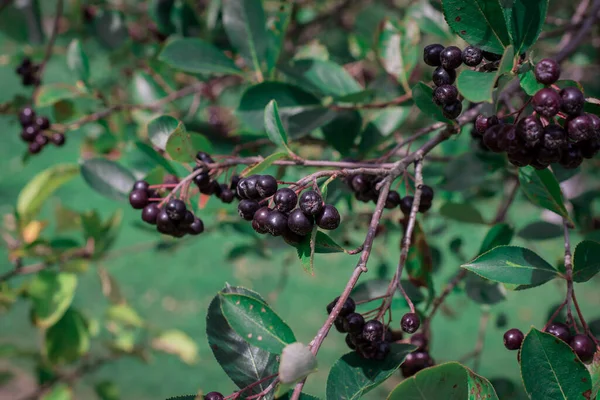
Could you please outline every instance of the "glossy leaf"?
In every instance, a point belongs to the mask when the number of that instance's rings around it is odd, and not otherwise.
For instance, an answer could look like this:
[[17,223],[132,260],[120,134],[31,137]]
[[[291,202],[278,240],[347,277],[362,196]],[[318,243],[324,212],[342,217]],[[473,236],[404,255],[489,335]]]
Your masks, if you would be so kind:
[[241,176],[248,176],[254,174],[259,174],[271,167],[274,162],[288,157],[288,152],[278,152],[273,154],[272,154],[259,163],[247,168],[242,172]]
[[573,280],[577,282],[587,282],[599,272],[600,272],[600,243],[593,241],[586,240],[578,244],[574,252],[573,265]]
[[502,284],[485,279],[473,273],[469,273],[465,281],[465,292],[469,298],[479,304],[493,305],[505,300],[506,296],[506,289]]
[[485,378],[476,374],[471,370],[456,362],[450,362],[433,367],[427,368],[419,372],[415,375],[401,382],[390,394],[387,398],[389,400],[405,400],[409,399],[430,400],[448,399],[465,400],[478,400],[482,399],[491,400],[499,400],[491,383]]
[[547,169],[541,170],[537,170],[529,166],[524,168],[519,168],[519,177],[520,185],[526,195],[533,204],[540,206],[554,212],[570,220],[569,216],[564,204],[560,187],[558,182],[551,171]]
[[468,263],[461,266],[487,279],[502,283],[513,284],[517,285],[538,286],[558,276],[558,272],[547,262],[531,250],[525,248],[514,246],[498,246]]
[[479,252],[480,255],[498,246],[509,245],[512,239],[514,234],[514,230],[508,224],[504,223],[499,223],[490,228],[485,237],[481,245]]
[[[206,331],[210,347],[218,363],[237,386],[243,388],[267,376],[274,374],[277,370],[277,356],[250,344],[230,327],[221,310],[220,296],[218,295],[213,298],[208,308],[206,323]],[[227,286],[220,293],[233,293],[242,294],[253,298],[262,303],[266,303],[258,294],[242,287],[233,287]],[[262,383],[247,392],[255,394],[265,389],[269,383]]]
[[513,46],[508,46],[505,50],[498,69],[495,73],[474,71],[469,69],[464,69],[459,75],[456,82],[456,86],[461,94],[467,99],[473,102],[486,102],[491,103],[493,100],[492,94],[500,77],[511,70],[515,53]]
[[590,374],[584,365],[573,352],[569,345],[550,334],[532,328],[525,338],[521,348],[521,373],[526,391],[532,400],[565,400],[590,398],[592,385]]
[[472,45],[496,54],[502,54],[504,50],[510,43],[510,37],[506,25],[501,4],[498,0],[443,0],[442,5],[443,13],[447,23],[453,31],[467,42]]
[[77,276],[73,274],[61,272],[47,271],[42,271],[35,275],[30,284],[27,292],[32,302],[33,316],[34,323],[41,328],[47,328],[55,324],[64,314],[71,304],[74,296],[77,285]]
[[162,333],[153,339],[151,345],[156,350],[175,355],[178,357],[184,362],[188,364],[193,364],[197,362],[198,358],[198,348],[196,343],[185,333],[179,330],[172,329]]
[[426,115],[438,121],[444,122],[448,122],[448,119],[444,116],[441,108],[433,102],[433,89],[422,82],[418,82],[412,89],[413,99],[418,108]]
[[158,84],[153,76],[146,72],[140,71],[136,71],[131,78],[130,85],[130,90],[133,102],[136,104],[143,104],[145,105],[153,103],[167,95],[165,89]]
[[165,150],[169,137],[178,130],[186,131],[182,122],[173,117],[167,115],[163,115],[156,118],[149,122],[147,127],[148,137],[154,146],[158,149]]
[[90,337],[86,320],[79,312],[71,308],[66,311],[58,322],[45,331],[45,344],[47,357],[52,364],[66,364],[74,362],[87,353],[90,347]]
[[[344,252],[344,249],[326,234],[320,231],[316,231],[314,253],[332,253]],[[311,236],[307,235],[301,243],[292,245],[296,248],[298,257],[300,260],[305,271],[312,273],[313,271],[313,260],[314,254],[311,255],[311,246],[310,244]]]
[[82,163],[80,168],[82,176],[87,183],[91,187],[100,194],[112,199],[117,200],[126,201],[133,186],[136,180],[132,173],[128,170],[115,162],[109,160],[98,158],[86,160]]
[[360,135],[362,128],[362,117],[359,111],[353,110],[349,110],[340,112],[333,121],[322,127],[322,131],[326,141],[329,144],[343,155],[347,155],[355,145],[356,138]]
[[194,162],[196,159],[196,154],[200,151],[211,153],[213,149],[209,140],[204,136],[198,133],[186,131],[184,126],[181,123],[176,130],[169,136],[166,146],[166,151],[173,160],[179,161],[185,163]]
[[287,133],[281,121],[278,109],[277,103],[274,99],[267,104],[264,113],[264,123],[267,134],[270,140],[278,147],[287,149],[288,141]]
[[75,74],[78,79],[84,82],[88,82],[90,73],[89,66],[89,62],[87,56],[83,50],[81,43],[78,39],[74,39],[69,45],[67,49],[67,54],[66,56],[68,68]]
[[190,73],[194,73],[199,74],[203,73],[208,74],[237,74],[241,73],[233,61],[218,49],[211,44],[200,39],[184,38],[177,38],[167,43],[157,58],[175,69]]
[[418,63],[421,52],[418,45],[420,40],[420,32],[418,24],[414,20],[406,19],[400,22],[389,20],[385,20],[379,33],[377,44],[378,57],[382,65],[386,72],[397,79],[402,85],[406,91],[410,90],[409,79],[414,69]]
[[175,169],[168,160],[167,160],[149,145],[145,143],[137,141],[139,142],[135,142],[136,147],[150,159],[155,163],[159,165],[165,169],[168,173],[173,175],[177,175],[177,171]]
[[315,372],[317,367],[317,359],[312,353],[309,347],[301,343],[297,342],[288,345],[284,348],[281,355],[281,359],[279,367],[279,378],[281,383],[286,384],[291,384],[305,378],[311,373]]
[[537,221],[531,223],[523,228],[518,232],[518,236],[524,239],[529,240],[545,240],[559,237],[563,236],[564,232],[563,226],[544,221]]
[[511,41],[515,49],[516,54],[520,54],[532,46],[536,41],[539,36],[545,21],[549,0],[538,0],[534,1],[528,0],[513,0],[503,5],[503,11]]
[[22,219],[27,220],[34,217],[39,211],[48,198],[58,189],[78,175],[79,171],[78,165],[70,164],[57,164],[39,173],[22,188],[17,199],[16,209]]
[[443,204],[439,211],[440,215],[444,216],[450,219],[466,223],[481,224],[485,224],[483,217],[479,211],[472,204],[466,203],[452,203],[448,202]]
[[47,107],[61,101],[72,99],[86,95],[81,90],[74,86],[61,83],[51,83],[39,87],[35,93],[34,99],[36,107]]
[[532,68],[523,73],[519,74],[519,78],[521,87],[526,93],[526,94],[530,96],[534,96],[538,91],[545,87],[545,85],[541,83],[537,82],[533,69]]
[[355,79],[340,65],[328,60],[312,59],[302,59],[293,61],[290,65],[281,68],[283,72],[299,84],[302,88],[309,88],[313,91],[319,92],[324,95],[338,97],[345,96],[362,91],[363,89]]
[[250,344],[276,354],[280,354],[285,346],[296,341],[294,334],[289,327],[268,305],[254,298],[245,295],[229,293],[220,293],[219,295],[221,306],[221,310],[228,323],[235,332]]

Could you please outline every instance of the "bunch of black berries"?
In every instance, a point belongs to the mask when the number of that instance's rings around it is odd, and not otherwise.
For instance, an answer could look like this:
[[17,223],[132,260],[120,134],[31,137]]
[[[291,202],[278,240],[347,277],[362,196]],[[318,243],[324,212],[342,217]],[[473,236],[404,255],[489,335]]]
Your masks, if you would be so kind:
[[194,182],[202,194],[209,195],[213,195],[220,199],[224,203],[232,203],[235,198],[239,198],[236,194],[236,189],[239,178],[238,176],[234,176],[230,185],[224,184],[220,184],[215,180],[212,179],[205,165],[215,163],[211,156],[204,152],[199,152],[196,157],[202,164],[195,166],[194,171],[202,170],[194,176]]
[[[392,332],[383,325],[380,321],[376,320],[365,321],[364,317],[360,314],[355,312],[356,306],[353,298],[348,298],[344,303],[340,312],[335,321],[335,326],[338,331],[342,333],[347,333],[346,338],[346,343],[350,349],[355,350],[360,357],[367,359],[384,360],[390,352],[391,348],[390,346],[394,339]],[[330,314],[340,298],[338,297],[327,306],[327,312]]]
[[28,150],[30,154],[37,154],[50,142],[57,146],[63,146],[65,142],[65,138],[64,134],[55,132],[51,133],[49,130],[51,126],[49,119],[44,116],[37,116],[34,110],[30,107],[24,107],[19,114],[19,118],[22,129],[20,136],[22,140],[28,143]]
[[37,86],[40,84],[39,73],[40,66],[32,62],[30,58],[24,58],[21,63],[16,69],[15,71],[21,78],[23,86]]

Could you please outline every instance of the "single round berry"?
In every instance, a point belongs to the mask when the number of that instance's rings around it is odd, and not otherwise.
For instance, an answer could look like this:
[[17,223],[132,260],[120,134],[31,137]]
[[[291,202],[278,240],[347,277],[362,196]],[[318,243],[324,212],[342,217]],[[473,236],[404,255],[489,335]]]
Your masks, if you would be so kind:
[[257,184],[256,188],[258,192],[259,198],[266,198],[271,196],[275,194],[277,190],[278,186],[276,179],[270,175],[261,175],[257,177]]
[[260,207],[257,201],[245,199],[240,201],[238,205],[238,213],[240,217],[248,221],[252,221],[255,213]]
[[554,117],[559,111],[560,107],[560,96],[553,89],[549,88],[543,88],[534,95],[532,103],[534,108],[537,113],[545,117],[550,118]]
[[597,138],[600,138],[600,117],[594,114],[588,114],[589,118],[591,119],[593,132],[594,132],[594,136]]
[[534,144],[538,142],[543,136],[543,127],[540,121],[536,116],[531,115],[522,119],[518,122],[516,127],[517,131],[517,135],[524,141],[529,144]]
[[147,223],[154,225],[156,224],[158,215],[161,211],[157,204],[155,203],[150,203],[143,208],[142,213],[142,220]]
[[[344,303],[344,304],[341,309],[339,315],[343,316],[344,317],[349,315],[350,314],[355,312],[356,306],[355,302],[354,301],[351,297],[348,297]],[[340,297],[336,297],[332,302],[327,305],[327,313],[330,314],[337,303]]]
[[187,209],[185,204],[182,200],[176,199],[172,199],[167,202],[165,209],[170,219],[177,222],[182,221],[185,217]]
[[518,329],[514,328],[505,332],[503,338],[504,346],[509,350],[516,350],[520,348],[524,338],[523,333]]
[[302,193],[299,200],[299,207],[305,214],[310,215],[316,215],[322,211],[323,207],[323,200],[320,194],[313,190],[309,190]]
[[344,327],[345,331],[351,333],[358,334],[362,332],[365,325],[365,319],[361,314],[357,313],[351,313],[344,318]]
[[434,102],[438,105],[447,105],[453,103],[457,100],[458,96],[458,91],[456,87],[452,85],[443,85],[436,88],[433,96]]
[[468,46],[463,50],[462,55],[462,60],[464,64],[471,67],[475,67],[481,63],[483,59],[483,53],[481,49],[472,46]]
[[386,199],[385,208],[390,209],[392,209],[396,207],[400,204],[401,200],[401,198],[398,192],[396,191],[389,191]]
[[401,329],[405,332],[411,334],[417,331],[417,330],[420,326],[420,319],[416,313],[407,313],[402,317],[401,322]]
[[340,316],[339,316],[334,320],[334,324],[335,326],[337,331],[341,333],[348,333],[348,332],[345,328],[344,324],[345,322],[345,318]]
[[291,231],[297,234],[302,236],[307,235],[312,232],[314,225],[314,221],[312,216],[308,216],[302,212],[299,208],[290,213],[288,220],[288,226]]
[[423,55],[423,59],[426,64],[432,66],[441,66],[440,53],[444,50],[444,46],[440,44],[430,44],[424,48]]
[[443,113],[445,117],[452,120],[455,119],[461,114],[462,110],[462,104],[459,100],[455,100],[455,101],[449,104],[444,105],[442,108]]
[[502,55],[500,54],[493,53],[491,52],[483,51],[482,54],[484,58],[488,61],[493,62],[499,61],[502,59]]
[[143,180],[139,180],[135,182],[132,188],[132,190],[142,190],[146,191],[149,190],[149,183]]
[[441,66],[447,70],[453,70],[459,67],[462,63],[462,52],[459,47],[454,46],[450,46],[443,49],[440,55]]
[[274,236],[279,236],[283,234],[288,228],[288,220],[287,216],[283,213],[276,210],[274,210],[269,213],[266,225],[266,227],[269,233]]
[[561,100],[561,104],[560,109],[565,113],[571,116],[579,115],[582,111],[585,103],[585,98],[582,92],[578,88],[572,87],[566,87],[559,92]]
[[402,375],[406,378],[410,377],[414,375],[418,372],[426,368],[430,367],[434,365],[434,363],[430,356],[428,352],[424,351],[416,351],[408,354],[405,359],[400,368],[401,368]]
[[50,139],[52,143],[58,147],[60,147],[64,145],[66,140],[65,135],[61,133],[53,133]]
[[591,119],[588,114],[584,114],[575,117],[569,120],[566,126],[567,130],[567,135],[573,142],[578,142],[593,138],[594,134],[593,124]]
[[43,146],[38,143],[35,141],[30,143],[29,142],[28,151],[31,154],[37,154],[41,151]]
[[201,234],[204,230],[204,225],[202,220],[198,218],[194,218],[194,221],[189,225],[186,232],[192,235],[197,235]]
[[559,162],[561,158],[561,148],[553,149],[548,149],[544,147],[538,149],[535,155],[536,161],[543,165],[548,165],[554,163]]
[[207,164],[211,164],[215,162],[214,161],[210,155],[208,153],[204,152],[198,152],[196,156],[196,159]]
[[165,210],[161,210],[158,215],[156,221],[157,226],[157,230],[161,233],[165,234],[169,234],[173,233],[176,229],[175,223],[169,218],[169,216]]
[[434,192],[432,188],[430,186],[426,185],[422,185],[421,188],[421,194],[420,201],[423,203],[431,203],[433,200],[434,196]]
[[480,115],[477,116],[475,123],[475,128],[476,132],[482,135],[483,135],[488,128],[489,128],[488,119],[486,116],[480,114]]
[[224,400],[225,397],[221,393],[212,391],[214,392],[212,392],[207,393],[204,397],[204,400]]
[[347,334],[345,338],[345,342],[348,347],[352,350],[354,350],[356,349],[356,345],[354,343],[352,334]]
[[519,150],[508,155],[509,162],[514,165],[518,167],[524,167],[528,165],[532,162],[534,155],[533,150],[526,147],[519,148]]
[[534,74],[538,82],[546,85],[550,85],[554,83],[559,79],[560,75],[560,68],[559,64],[555,61],[551,59],[546,58],[537,63],[534,70]]
[[487,130],[483,136],[483,142],[487,148],[496,153],[503,152],[505,149],[505,142],[503,136],[503,132],[502,125],[494,125]]
[[293,245],[302,243],[304,241],[305,237],[306,236],[299,235],[295,233],[288,229],[287,229],[283,232],[282,237],[286,243]]
[[274,195],[273,199],[276,209],[282,212],[290,212],[296,207],[298,199],[296,192],[294,190],[287,188],[283,188],[278,190]]
[[382,340],[384,332],[384,326],[380,321],[376,320],[371,320],[366,322],[363,328],[362,333],[363,338],[370,342],[379,342]]
[[210,185],[211,181],[209,173],[205,171],[198,173],[194,178],[194,182],[198,187],[199,189],[203,189],[208,187]]
[[391,351],[391,347],[389,343],[385,341],[377,344],[377,351],[374,358],[377,360],[384,360],[390,352]]
[[570,342],[570,346],[580,359],[582,362],[587,363],[591,362],[593,360],[596,350],[596,346],[594,342],[591,338],[586,335],[581,334],[577,334],[573,336]]
[[184,218],[180,221],[179,222],[178,226],[181,228],[186,228],[190,226],[194,221],[196,217],[194,215],[192,211],[188,210],[186,210],[184,214]]
[[333,230],[338,228],[341,222],[341,218],[339,213],[337,209],[332,205],[326,204],[318,214],[316,215],[315,220],[318,226],[323,229],[328,230]]
[[223,203],[229,204],[233,202],[235,196],[234,192],[230,189],[229,189],[228,185],[222,183],[221,188],[221,193],[219,197]]
[[237,190],[241,197],[252,200],[258,200],[261,198],[259,194],[257,189],[258,177],[257,175],[252,175],[248,177],[241,180],[238,184]]
[[141,190],[137,189],[139,190],[134,190],[130,192],[129,197],[129,201],[131,206],[135,209],[142,209],[148,205],[148,198],[147,191],[145,190]]
[[38,135],[39,133],[39,129],[35,126],[31,125],[33,126],[28,126],[24,128],[21,132],[21,139],[27,142],[33,142]]
[[447,70],[440,66],[434,70],[432,77],[433,82],[436,86],[449,85],[453,84],[456,79],[456,70]]
[[19,113],[19,120],[22,127],[25,127],[33,124],[35,120],[36,114],[32,107],[24,107]]
[[48,144],[49,140],[47,136],[41,133],[36,136],[35,141],[36,142],[42,147]]
[[569,343],[571,339],[571,334],[570,330],[568,326],[562,323],[558,322],[554,322],[548,326],[545,330],[545,332],[551,334],[567,343]]
[[583,161],[583,157],[580,149],[578,145],[573,143],[568,143],[567,148],[563,149],[560,161],[561,166],[562,166],[566,169],[574,169],[578,167]]
[[365,192],[369,189],[370,185],[370,181],[367,176],[366,176],[362,174],[358,174],[353,176],[351,181],[350,183],[351,189],[355,192],[359,193],[360,192]]
[[401,199],[400,206],[400,208],[403,213],[408,216],[410,214],[412,207],[414,199],[414,197],[412,196],[406,196]]
[[413,345],[417,346],[417,350],[415,351],[427,351],[428,347],[428,340],[425,334],[423,333],[414,333],[410,338],[410,343]]
[[254,214],[252,221],[252,226],[254,230],[261,234],[265,234],[268,232],[267,228],[268,218],[271,211],[267,206],[259,208]]
[[50,122],[48,118],[43,116],[37,116],[35,120],[35,125],[37,125],[38,126],[40,130],[46,130],[50,128]]
[[546,149],[555,150],[559,149],[565,146],[567,141],[567,136],[563,128],[556,124],[552,124],[544,127],[543,145]]

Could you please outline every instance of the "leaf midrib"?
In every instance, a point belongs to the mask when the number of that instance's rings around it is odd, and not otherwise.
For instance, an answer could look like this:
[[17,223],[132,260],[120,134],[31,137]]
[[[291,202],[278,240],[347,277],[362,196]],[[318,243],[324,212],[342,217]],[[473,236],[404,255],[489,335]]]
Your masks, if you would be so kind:
[[489,26],[490,26],[492,32],[502,47],[505,48],[504,44],[498,35],[493,26],[485,14],[480,6],[479,1],[480,0],[475,0],[474,2],[477,8],[478,9],[488,25]]
[[543,353],[546,359],[547,364],[550,366],[550,369],[555,378],[557,385],[560,390],[562,395],[565,400],[569,400],[568,399],[565,394],[560,383],[552,365],[541,340],[540,341],[539,336],[536,332],[536,338],[538,341],[541,347]]

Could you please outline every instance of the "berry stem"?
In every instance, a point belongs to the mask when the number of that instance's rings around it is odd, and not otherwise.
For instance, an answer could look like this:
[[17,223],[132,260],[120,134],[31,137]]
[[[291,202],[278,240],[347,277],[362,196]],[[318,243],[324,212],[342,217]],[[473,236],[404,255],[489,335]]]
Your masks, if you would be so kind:
[[573,303],[585,332],[596,344],[596,346],[600,347],[600,344],[596,338],[591,332],[589,327],[585,320],[581,311],[575,295],[575,292],[573,290],[572,297]]
[[[251,389],[271,379],[275,378],[279,375],[278,374],[274,374],[263,378],[237,391],[226,397],[225,396],[225,400],[231,400],[239,398],[239,397],[242,393]],[[255,396],[251,396],[253,397],[247,397],[247,399],[255,398]],[[262,392],[258,395],[263,395],[269,392],[263,393]]]
[[47,44],[43,61],[40,63],[38,71],[38,77],[40,80],[44,72],[45,67],[47,63],[50,59],[52,55],[54,46],[58,35],[59,27],[59,23],[63,13],[64,0],[58,0],[56,4],[55,16],[54,17],[52,32],[49,40]]

